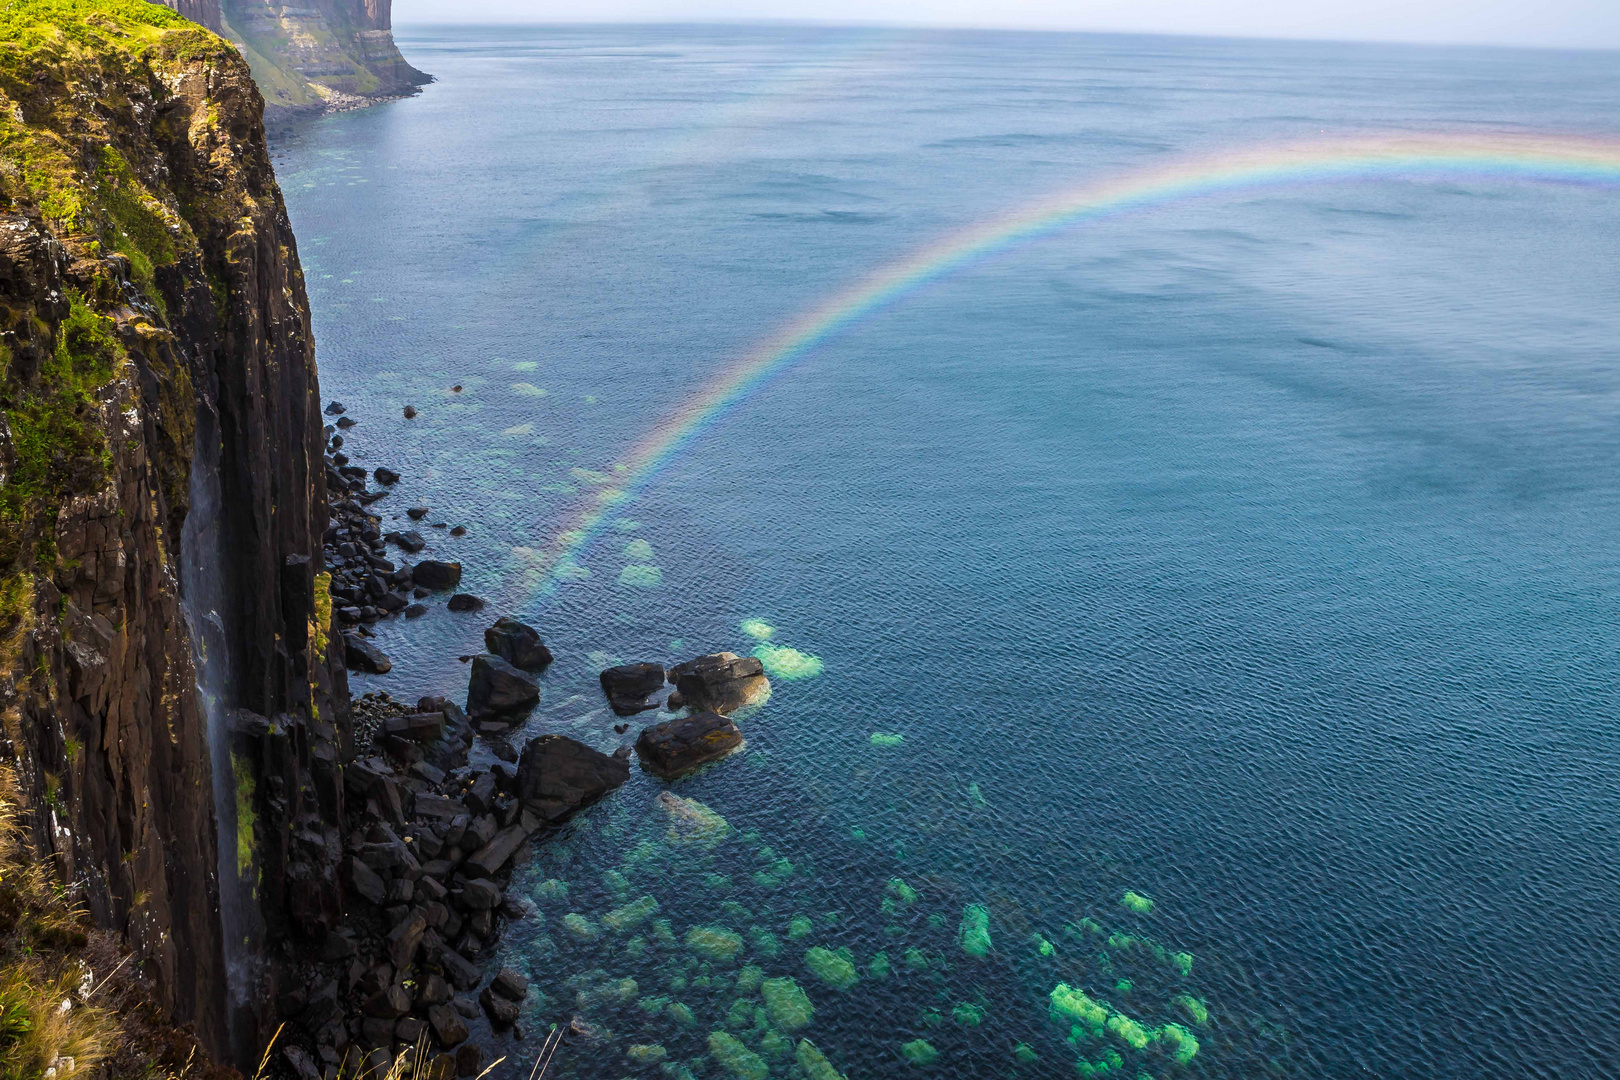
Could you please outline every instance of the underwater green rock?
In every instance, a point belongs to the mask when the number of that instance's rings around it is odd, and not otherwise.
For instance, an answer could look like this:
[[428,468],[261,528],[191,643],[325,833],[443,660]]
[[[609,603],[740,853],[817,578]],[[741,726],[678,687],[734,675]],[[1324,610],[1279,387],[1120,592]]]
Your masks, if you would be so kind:
[[577,913],[570,913],[562,918],[562,926],[571,935],[580,941],[594,941],[600,936],[600,929],[585,916]]
[[757,965],[746,965],[739,972],[737,978],[737,988],[740,993],[751,994],[760,988],[763,978],[763,970]]
[[659,910],[659,903],[649,895],[645,895],[631,903],[611,910],[602,917],[602,923],[611,930],[618,932],[637,928],[657,914]]
[[752,1002],[746,998],[739,998],[732,1005],[728,1011],[723,1022],[725,1026],[737,1031],[753,1027],[753,1016],[754,1012]]
[[1123,1014],[1115,1012],[1107,1019],[1106,1028],[1137,1051],[1144,1050],[1152,1039],[1152,1034],[1139,1023]]
[[970,904],[965,907],[959,934],[960,945],[968,955],[981,959],[988,955],[991,949],[991,941],[989,931],[989,914],[987,908],[978,904]]
[[903,744],[904,740],[902,735],[889,733],[873,733],[870,737],[870,741],[873,746],[887,748],[897,747]]
[[721,1031],[711,1032],[708,1040],[710,1051],[719,1065],[739,1080],[765,1080],[769,1075],[769,1068],[765,1061],[732,1035]]
[[1039,955],[1043,957],[1048,957],[1054,954],[1055,948],[1051,942],[1039,933],[1032,934],[1031,943],[1034,944]]
[[890,975],[891,971],[890,963],[886,952],[880,951],[873,957],[868,966],[868,974],[874,979],[885,979]]
[[808,936],[814,932],[814,925],[809,917],[802,915],[797,915],[792,918],[789,925],[788,936],[790,940],[796,940]]
[[1108,1018],[1108,1008],[1092,999],[1080,990],[1061,983],[1049,995],[1050,1011],[1052,1018],[1060,1022],[1079,1022],[1097,1033],[1103,1030]]
[[912,1064],[923,1067],[931,1065],[939,1058],[939,1052],[927,1040],[917,1039],[902,1045],[900,1049],[903,1057]]
[[1016,1044],[1012,1052],[1015,1063],[1022,1065],[1032,1064],[1040,1060],[1038,1053],[1026,1043],[1021,1042]]
[[767,1058],[777,1060],[787,1058],[793,1054],[793,1046],[790,1039],[778,1031],[772,1029],[767,1031],[760,1039],[759,1046],[760,1053]]
[[643,564],[631,564],[626,566],[621,570],[618,580],[618,584],[646,588],[655,588],[661,586],[663,582],[661,569],[655,565]]
[[761,957],[767,959],[774,959],[780,955],[780,943],[776,936],[768,930],[757,926],[749,927],[748,935],[753,951]]
[[1171,1023],[1166,1025],[1158,1032],[1158,1037],[1167,1047],[1176,1061],[1181,1064],[1188,1064],[1199,1051],[1199,1042],[1189,1031],[1177,1024]]
[[740,625],[741,632],[750,637],[762,641],[767,640],[775,634],[775,628],[764,621],[756,618],[751,618],[743,621]]
[[853,959],[846,948],[834,951],[818,946],[810,948],[805,955],[805,964],[822,981],[831,988],[842,991],[850,989],[860,980]]
[[1172,998],[1171,1003],[1181,1010],[1193,1022],[1199,1025],[1207,1024],[1209,1015],[1207,1006],[1203,1001],[1186,994],[1181,994]]
[[666,1015],[673,1021],[683,1027],[692,1027],[695,1023],[695,1017],[691,1009],[683,1003],[673,1002],[666,1007]]
[[556,879],[547,879],[535,887],[534,896],[539,899],[558,900],[567,900],[569,886],[566,882]]
[[954,1006],[952,1012],[953,1021],[964,1026],[979,1026],[982,1022],[985,1010],[979,1005],[963,1002]]
[[632,1044],[626,1051],[626,1056],[638,1064],[655,1064],[664,1060],[667,1056],[667,1050],[662,1045],[654,1044]]
[[905,960],[907,967],[916,970],[926,970],[929,966],[928,958],[922,950],[915,947],[908,947],[905,953]]
[[813,1019],[814,1009],[808,997],[790,976],[764,980],[761,989],[767,1011],[773,1023],[787,1031],[794,1031],[809,1025]]
[[914,889],[900,877],[894,877],[889,879],[884,888],[885,894],[900,903],[906,905],[911,905],[917,901],[918,895]]
[[824,669],[824,663],[820,658],[789,647],[773,645],[762,642],[754,649],[753,654],[760,662],[769,676],[790,681],[809,679],[820,675]]
[[743,940],[741,936],[728,928],[711,926],[697,926],[690,929],[685,936],[685,945],[689,950],[711,961],[728,962],[734,959],[743,948]]
[[627,894],[629,887],[628,880],[619,871],[610,869],[602,874],[602,882],[605,888],[614,896],[621,899]]
[[821,1051],[806,1039],[800,1039],[795,1052],[795,1059],[798,1065],[804,1072],[808,1080],[847,1080],[831,1064]]
[[1121,905],[1133,912],[1140,914],[1150,913],[1154,907],[1154,902],[1149,898],[1128,889],[1121,897]]

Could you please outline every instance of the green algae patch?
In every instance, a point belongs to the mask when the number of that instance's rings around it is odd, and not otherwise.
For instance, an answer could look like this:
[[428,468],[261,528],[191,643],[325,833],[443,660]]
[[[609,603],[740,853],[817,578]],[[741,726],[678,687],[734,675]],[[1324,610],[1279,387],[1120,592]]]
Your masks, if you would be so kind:
[[632,1061],[638,1064],[648,1065],[660,1063],[668,1056],[667,1048],[657,1044],[633,1044],[626,1049],[626,1056]]
[[731,835],[732,827],[723,816],[699,800],[679,796],[663,791],[655,801],[670,819],[665,839],[673,846],[694,845],[711,850]]
[[818,946],[810,949],[805,955],[805,965],[824,983],[835,990],[846,991],[860,981],[853,958],[848,949],[831,950]]
[[930,965],[927,956],[921,949],[914,947],[907,947],[904,958],[907,967],[913,970],[927,970]]
[[696,1022],[694,1014],[688,1006],[680,1002],[672,1002],[665,1010],[667,1016],[679,1026],[687,1028],[693,1027]]
[[752,1028],[754,1019],[754,1007],[752,1001],[746,998],[740,998],[733,1002],[726,1014],[723,1022],[726,1027],[739,1031]]
[[978,904],[970,904],[965,907],[959,933],[959,941],[965,953],[981,960],[991,952],[991,940],[989,930],[989,914],[987,908]]
[[1031,942],[1035,947],[1038,954],[1042,957],[1049,957],[1053,955],[1055,951],[1054,944],[1038,932],[1032,935]]
[[1176,1062],[1184,1065],[1190,1063],[1199,1050],[1199,1042],[1189,1031],[1177,1024],[1171,1023],[1161,1028],[1157,1037],[1167,1048]]
[[880,951],[873,957],[868,966],[868,975],[875,979],[887,979],[891,973],[891,966],[887,953]]
[[645,564],[629,564],[622,569],[617,581],[621,585],[643,588],[658,588],[664,583],[661,569],[655,565]]
[[904,741],[902,734],[880,733],[871,733],[870,740],[871,745],[882,748],[893,748],[901,746]]
[[735,1037],[723,1031],[715,1031],[710,1034],[708,1041],[710,1052],[720,1067],[739,1080],[765,1080],[769,1075],[769,1068],[766,1062]]
[[600,935],[600,929],[587,917],[578,913],[570,913],[562,918],[562,926],[570,935],[581,941],[595,941]]
[[1013,1047],[1012,1055],[1015,1063],[1021,1066],[1035,1063],[1040,1060],[1038,1053],[1026,1043],[1020,1042]]
[[791,1038],[774,1029],[769,1029],[759,1039],[759,1052],[768,1059],[781,1060],[791,1057],[795,1051]]
[[743,938],[735,932],[723,927],[698,926],[689,929],[684,939],[687,949],[708,960],[715,962],[731,962],[743,949]]
[[654,558],[654,551],[652,545],[644,539],[639,538],[629,542],[623,550],[626,557],[635,561],[644,563],[649,562]]
[[898,877],[889,879],[884,888],[885,895],[904,905],[911,905],[917,901],[918,895],[914,889],[902,879]]
[[659,910],[659,903],[649,895],[645,895],[630,903],[611,910],[603,916],[602,922],[610,931],[621,932],[637,928],[657,914]]
[[764,641],[770,639],[776,632],[774,627],[762,620],[755,618],[743,620],[739,627],[743,634],[758,641]]
[[767,1012],[772,1023],[787,1031],[794,1031],[809,1025],[813,1019],[814,1009],[808,997],[795,981],[789,977],[766,979],[760,988]]
[[1120,1013],[1113,1013],[1106,1022],[1107,1030],[1138,1051],[1144,1050],[1153,1039],[1153,1033],[1136,1021]]
[[622,899],[628,893],[629,885],[628,881],[623,874],[616,870],[609,869],[602,876],[602,883],[607,890],[617,898]]
[[1123,1060],[1117,1052],[1111,1049],[1105,1049],[1099,1057],[1090,1061],[1082,1060],[1076,1063],[1076,1071],[1079,1076],[1087,1078],[1094,1077],[1107,1077],[1117,1072],[1123,1068]]
[[770,931],[758,926],[751,926],[748,932],[749,942],[754,953],[765,959],[776,959],[780,954],[781,948],[779,939]]
[[967,793],[969,800],[976,808],[983,809],[988,808],[988,802],[983,794],[979,784],[976,782],[971,782],[967,789]]
[[1052,1018],[1061,1023],[1075,1023],[1083,1025],[1095,1033],[1102,1031],[1108,1019],[1108,1009],[1085,994],[1082,990],[1061,983],[1049,994],[1049,1007]]
[[664,1012],[672,1000],[668,996],[656,995],[650,995],[639,998],[636,1003],[636,1007],[643,1012],[651,1016],[657,1016]]
[[806,1039],[801,1039],[797,1045],[794,1055],[797,1064],[809,1080],[847,1080],[844,1076],[837,1071],[821,1051]]
[[952,1018],[958,1025],[974,1027],[980,1026],[984,1017],[984,1009],[976,1004],[964,1002],[955,1005],[952,1010]]
[[1201,1000],[1185,994],[1174,996],[1170,1003],[1179,1009],[1195,1024],[1204,1025],[1208,1022],[1209,1014],[1207,1005]]
[[753,650],[753,655],[760,660],[766,672],[772,677],[792,681],[804,680],[816,677],[823,673],[824,663],[820,658],[789,647],[762,643]]
[[551,900],[567,900],[569,887],[566,882],[556,879],[546,879],[535,887],[533,895],[537,898]]
[[756,965],[746,965],[738,972],[736,987],[740,993],[750,994],[760,989],[763,979],[763,969]]
[[900,1049],[901,1054],[910,1064],[921,1067],[926,1067],[935,1063],[939,1057],[939,1051],[925,1040],[917,1039],[902,1045]]
[[1183,976],[1191,975],[1194,961],[1192,954],[1184,952],[1175,952],[1169,959],[1170,964]]
[[814,926],[811,919],[803,915],[797,915],[792,918],[789,925],[788,936],[790,940],[797,940],[808,936],[814,932]]
[[1135,913],[1144,915],[1150,913],[1154,908],[1154,901],[1147,897],[1133,891],[1127,890],[1122,896],[1120,902],[1123,907]]

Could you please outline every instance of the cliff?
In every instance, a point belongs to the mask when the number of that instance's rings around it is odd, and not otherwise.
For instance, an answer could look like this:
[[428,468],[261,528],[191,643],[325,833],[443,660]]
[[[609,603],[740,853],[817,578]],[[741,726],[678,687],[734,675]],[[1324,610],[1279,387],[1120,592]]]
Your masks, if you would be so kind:
[[121,935],[162,1005],[220,1056],[241,1060],[258,1039],[259,1004],[276,990],[254,960],[277,938],[334,926],[342,904],[336,877],[342,793],[348,691],[319,571],[327,513],[317,375],[298,251],[267,154],[260,93],[235,47],[168,10],[129,0],[27,0],[0,7],[0,739],[0,756],[20,777],[33,844],[94,922]]
[[[220,31],[238,43],[265,98],[268,119],[274,122],[303,113],[363,104],[369,100],[409,94],[432,79],[406,62],[394,42],[391,27],[391,0],[303,0],[285,4],[272,0],[172,0],[172,6],[188,17]],[[191,8],[212,10],[192,13]]]

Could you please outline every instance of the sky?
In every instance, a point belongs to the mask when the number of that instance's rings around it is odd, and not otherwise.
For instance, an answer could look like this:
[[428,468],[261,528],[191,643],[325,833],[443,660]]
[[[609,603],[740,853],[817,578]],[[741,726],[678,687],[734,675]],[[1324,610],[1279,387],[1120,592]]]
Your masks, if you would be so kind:
[[582,0],[393,0],[395,24],[447,22],[694,22],[779,20],[831,23],[1067,30],[1138,31],[1202,35],[1620,49],[1620,0]]

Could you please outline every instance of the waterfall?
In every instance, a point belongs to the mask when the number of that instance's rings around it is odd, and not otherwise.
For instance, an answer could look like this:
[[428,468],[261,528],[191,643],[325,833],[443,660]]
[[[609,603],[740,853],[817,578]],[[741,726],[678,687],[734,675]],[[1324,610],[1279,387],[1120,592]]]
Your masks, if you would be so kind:
[[255,897],[255,874],[250,832],[239,840],[238,797],[251,805],[252,773],[241,770],[233,755],[230,654],[227,630],[230,597],[224,565],[219,474],[221,451],[217,422],[210,410],[200,410],[189,485],[190,506],[182,532],[181,604],[190,634],[194,660],[198,706],[203,715],[211,760],[212,788],[218,847],[217,881],[227,990],[227,1023],[233,1058],[239,1065],[254,1053],[253,990],[258,977],[255,940],[261,924]]

